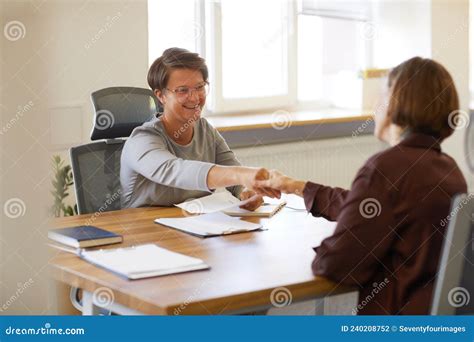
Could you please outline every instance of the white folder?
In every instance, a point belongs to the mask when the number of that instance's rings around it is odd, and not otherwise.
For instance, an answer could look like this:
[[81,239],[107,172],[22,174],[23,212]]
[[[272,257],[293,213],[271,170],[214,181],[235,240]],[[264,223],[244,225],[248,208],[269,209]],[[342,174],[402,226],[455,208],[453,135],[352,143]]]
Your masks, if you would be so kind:
[[155,220],[155,222],[199,237],[207,237],[247,232],[257,230],[262,228],[262,225],[249,222],[243,221],[238,218],[229,216],[221,212],[214,212],[216,213],[203,214],[203,215],[180,218],[160,218]]

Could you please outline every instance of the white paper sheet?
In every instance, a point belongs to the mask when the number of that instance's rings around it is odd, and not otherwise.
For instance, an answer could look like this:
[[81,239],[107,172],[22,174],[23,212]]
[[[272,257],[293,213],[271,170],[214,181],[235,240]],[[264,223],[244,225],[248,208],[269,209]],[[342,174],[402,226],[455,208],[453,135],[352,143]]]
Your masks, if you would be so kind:
[[175,205],[191,214],[203,214],[212,213],[216,212],[223,211],[233,208],[237,208],[253,200],[254,196],[246,200],[242,201],[233,196],[230,192],[226,191],[221,192],[217,192],[210,195],[189,201],[186,201]]
[[262,225],[249,222],[243,221],[238,218],[232,217],[220,212],[214,212],[216,213],[203,214],[203,215],[180,218],[164,218],[156,219],[155,222],[160,224],[186,232],[195,235],[204,237],[209,236],[223,235],[256,230],[262,228]]

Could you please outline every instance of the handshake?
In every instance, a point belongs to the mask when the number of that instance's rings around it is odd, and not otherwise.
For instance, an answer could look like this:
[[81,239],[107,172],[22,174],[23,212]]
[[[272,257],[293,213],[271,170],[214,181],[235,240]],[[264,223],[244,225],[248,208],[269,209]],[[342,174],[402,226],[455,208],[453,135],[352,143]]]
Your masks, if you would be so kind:
[[228,166],[216,165],[209,170],[207,181],[207,185],[209,189],[216,189],[220,187],[226,187],[238,185],[244,186],[244,190],[240,194],[240,200],[246,200],[255,197],[241,208],[249,210],[254,210],[264,203],[262,196],[266,196],[274,198],[280,198],[282,193],[292,193],[301,196],[303,195],[303,190],[306,185],[306,181],[299,181],[287,176],[276,170],[269,170],[265,168],[260,168],[240,166]]
[[[246,188],[241,195],[241,199],[247,199],[256,194],[262,196],[268,196],[274,198],[281,198],[281,193],[294,194],[302,196],[306,182],[293,179],[276,170],[270,170],[263,168],[245,168],[245,172],[241,172],[241,184]],[[254,203],[246,209],[253,210],[258,203]],[[263,200],[260,199],[261,203],[259,205],[263,204]]]

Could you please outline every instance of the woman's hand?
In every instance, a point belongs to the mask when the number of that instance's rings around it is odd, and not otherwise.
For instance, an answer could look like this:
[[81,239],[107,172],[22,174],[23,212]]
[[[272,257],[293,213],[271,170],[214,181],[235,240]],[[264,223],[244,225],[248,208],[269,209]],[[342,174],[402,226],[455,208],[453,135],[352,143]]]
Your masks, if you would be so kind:
[[240,181],[239,183],[243,185],[246,189],[254,191],[258,194],[264,196],[268,196],[274,198],[280,198],[281,194],[279,190],[259,185],[259,182],[264,181],[269,179],[270,173],[267,169],[263,168],[257,168],[245,167],[243,171],[239,173]]
[[240,206],[240,208],[252,211],[256,210],[258,208],[264,203],[263,198],[261,195],[259,195],[253,191],[248,189],[245,189],[241,192],[240,197],[241,200],[246,200],[251,198],[254,197],[251,201],[242,206]]
[[[257,189],[272,189],[285,193],[298,195],[303,197],[303,190],[307,183],[303,181],[299,181],[287,176],[280,172],[276,170],[272,170],[268,172],[268,177],[265,179],[261,179],[256,182],[254,186]],[[257,190],[257,194],[259,191]]]
[[265,180],[269,178],[269,171],[264,168],[259,168],[239,166],[229,166],[215,165],[208,171],[207,182],[208,189],[214,189],[238,185],[243,185],[246,189],[254,191],[258,194],[267,196],[280,198],[281,194],[279,190],[257,186],[257,182]]

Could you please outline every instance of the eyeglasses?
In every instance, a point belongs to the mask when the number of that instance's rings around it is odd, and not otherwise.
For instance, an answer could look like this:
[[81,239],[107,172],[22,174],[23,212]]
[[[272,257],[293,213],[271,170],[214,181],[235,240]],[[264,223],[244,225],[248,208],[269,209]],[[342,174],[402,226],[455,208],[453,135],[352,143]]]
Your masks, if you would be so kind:
[[194,92],[198,94],[198,96],[203,97],[207,95],[209,91],[209,85],[208,83],[204,83],[192,88],[185,86],[180,86],[173,90],[166,88],[165,89],[175,94],[176,98],[179,102],[183,102],[187,100]]

